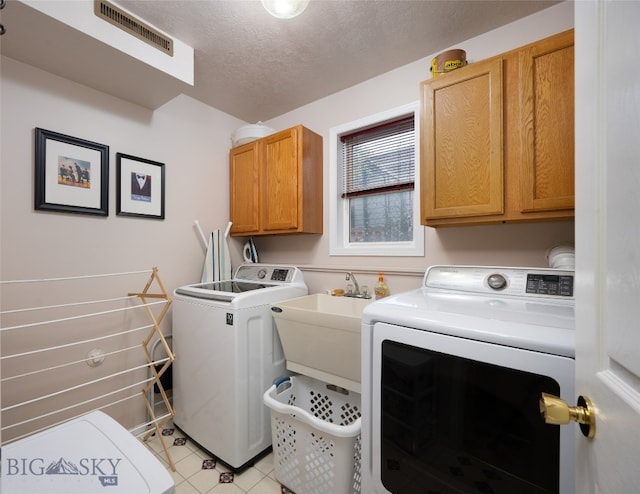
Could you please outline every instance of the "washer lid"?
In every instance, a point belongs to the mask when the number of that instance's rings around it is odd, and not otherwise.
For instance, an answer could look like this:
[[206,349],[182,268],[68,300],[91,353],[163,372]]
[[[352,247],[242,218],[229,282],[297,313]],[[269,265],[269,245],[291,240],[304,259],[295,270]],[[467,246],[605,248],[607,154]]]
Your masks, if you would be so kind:
[[137,494],[173,494],[175,485],[170,474],[160,462],[144,445],[117,422],[102,412],[96,411],[86,415],[9,444],[2,447],[2,475],[0,479],[1,493],[6,494],[52,494],[56,493],[73,494],[83,494],[99,492]]
[[261,283],[247,282],[232,280],[218,281],[189,285],[177,288],[175,293],[200,298],[222,301],[231,301],[239,294],[272,287],[280,285],[268,285]]
[[232,305],[236,307],[244,307],[262,305],[306,294],[308,290],[301,272],[298,268],[291,266],[262,264],[258,263],[247,263],[239,266],[233,279],[188,285],[176,289],[174,293],[179,296],[198,298]]

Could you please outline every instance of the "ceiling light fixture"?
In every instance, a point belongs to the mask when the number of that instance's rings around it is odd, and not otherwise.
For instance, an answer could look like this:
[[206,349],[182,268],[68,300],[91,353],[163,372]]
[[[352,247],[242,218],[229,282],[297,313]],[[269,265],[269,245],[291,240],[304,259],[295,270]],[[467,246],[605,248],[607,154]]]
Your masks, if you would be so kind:
[[283,19],[287,19],[295,17],[302,13],[306,8],[310,0],[261,0],[263,7],[274,17]]

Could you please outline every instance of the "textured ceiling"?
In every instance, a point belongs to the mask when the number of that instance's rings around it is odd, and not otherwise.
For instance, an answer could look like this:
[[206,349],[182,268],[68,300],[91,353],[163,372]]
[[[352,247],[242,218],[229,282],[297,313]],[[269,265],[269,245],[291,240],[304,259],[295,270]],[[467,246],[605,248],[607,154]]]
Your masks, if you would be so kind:
[[[181,1],[159,0],[121,0],[115,2],[136,16],[195,48],[195,83],[193,87],[185,85],[183,93],[248,122],[264,121],[393,69],[436,53],[455,44],[546,8],[558,2],[554,0],[313,0],[299,17],[287,20],[274,19],[264,10],[258,0],[191,0]],[[155,88],[151,85],[144,90],[152,93]]]

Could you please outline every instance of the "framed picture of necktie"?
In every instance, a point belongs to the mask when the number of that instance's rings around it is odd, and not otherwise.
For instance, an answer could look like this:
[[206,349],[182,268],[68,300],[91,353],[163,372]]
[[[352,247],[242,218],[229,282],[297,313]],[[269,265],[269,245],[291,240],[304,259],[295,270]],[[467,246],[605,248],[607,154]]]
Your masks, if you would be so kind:
[[128,216],[157,219],[165,219],[165,165],[162,163],[122,153],[116,153],[116,214],[122,216]]
[[39,128],[35,128],[35,183],[34,206],[36,210],[108,216],[109,154],[109,146],[79,138]]

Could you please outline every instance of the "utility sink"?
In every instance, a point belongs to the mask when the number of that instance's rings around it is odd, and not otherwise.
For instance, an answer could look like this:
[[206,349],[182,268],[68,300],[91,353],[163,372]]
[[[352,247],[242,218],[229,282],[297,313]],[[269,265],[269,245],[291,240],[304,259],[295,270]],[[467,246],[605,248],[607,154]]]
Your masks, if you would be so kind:
[[271,309],[274,320],[283,348],[288,370],[312,377],[346,389],[360,393],[361,373],[361,321],[363,310],[373,300],[347,297],[338,297],[325,294],[313,294],[272,304]]

